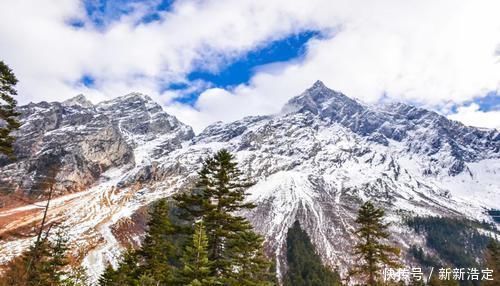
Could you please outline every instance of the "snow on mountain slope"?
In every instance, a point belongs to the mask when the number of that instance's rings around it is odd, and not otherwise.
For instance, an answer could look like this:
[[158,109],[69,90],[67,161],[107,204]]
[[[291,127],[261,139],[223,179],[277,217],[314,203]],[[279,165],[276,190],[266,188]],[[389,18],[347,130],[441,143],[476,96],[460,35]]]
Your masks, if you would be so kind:
[[16,134],[17,140],[15,144],[17,160],[13,165],[0,157],[0,187],[0,191],[11,196],[3,198],[4,207],[18,203],[12,198],[14,193],[23,200],[40,197],[45,182],[53,170],[57,171],[56,182],[56,193],[63,194],[84,190],[94,184],[108,169],[140,164],[144,160],[148,160],[164,155],[173,150],[181,147],[183,141],[191,139],[194,135],[192,129],[163,111],[161,107],[146,96],[134,93],[94,106],[81,95],[62,103],[51,103],[43,102],[20,107],[22,127]]
[[[153,201],[187,188],[193,182],[203,159],[220,148],[226,148],[236,155],[240,167],[256,184],[249,189],[249,200],[257,203],[257,208],[245,214],[257,230],[265,236],[267,249],[275,254],[279,272],[284,272],[285,233],[295,220],[299,220],[328,265],[337,266],[344,272],[353,258],[348,251],[354,243],[353,222],[359,205],[369,198],[387,210],[389,220],[393,222],[394,241],[404,248],[413,243],[422,243],[421,239],[401,224],[401,214],[453,215],[491,221],[484,211],[500,207],[500,133],[496,130],[482,130],[464,126],[432,112],[402,104],[379,106],[366,106],[317,82],[302,94],[290,100],[279,115],[248,117],[232,123],[214,123],[194,138],[190,128],[163,112],[159,106],[143,95],[133,94],[91,107],[79,104],[64,107],[90,113],[95,118],[106,118],[122,139],[132,160],[105,168],[83,192],[61,196],[53,202],[49,219],[69,226],[75,249],[85,254],[83,263],[95,279],[107,262],[115,263],[122,247],[113,230],[116,225],[129,219],[134,212]],[[29,238],[19,239],[5,235],[14,228],[32,223],[41,210],[30,206],[0,210],[0,235],[4,235],[0,243],[0,251],[7,259],[17,254],[29,244]],[[35,105],[38,119],[23,118],[28,126],[41,118],[58,104]],[[64,123],[57,132],[73,134],[74,125]],[[58,144],[63,150],[83,143],[70,141]],[[22,168],[14,164],[2,166],[2,171]],[[26,149],[33,149],[37,142],[25,142]],[[39,133],[43,139],[52,130]],[[36,158],[37,154],[32,152],[26,158]],[[47,149],[42,140],[38,149]],[[80,124],[87,128],[92,120]],[[136,233],[132,239],[140,239]],[[2,225],[7,219],[12,222]]]

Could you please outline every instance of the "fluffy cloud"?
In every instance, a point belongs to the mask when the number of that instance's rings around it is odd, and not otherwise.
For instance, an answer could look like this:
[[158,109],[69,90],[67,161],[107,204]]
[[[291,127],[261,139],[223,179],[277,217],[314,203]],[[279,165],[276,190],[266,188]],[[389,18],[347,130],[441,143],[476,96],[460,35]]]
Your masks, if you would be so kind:
[[[299,15],[293,15],[301,8],[296,6],[290,11],[284,11],[278,7],[287,5],[285,1],[269,3],[250,1],[177,1],[170,12],[160,12],[162,20],[148,23],[138,23],[144,12],[139,3],[134,3],[135,11],[123,16],[104,29],[96,28],[85,15],[83,4],[76,0],[41,0],[37,1],[17,0],[2,1],[0,12],[0,44],[2,56],[13,68],[21,80],[19,87],[22,102],[45,99],[54,100],[68,97],[80,92],[93,93],[95,97],[107,98],[134,90],[151,93],[158,96],[162,86],[174,81],[182,81],[187,73],[198,68],[214,70],[229,60],[268,42],[299,30],[305,25]],[[76,82],[84,73],[96,78],[96,85],[91,92]],[[82,28],[76,28],[66,24],[72,19],[81,19],[86,25]]]
[[458,108],[456,113],[448,116],[448,118],[455,120],[460,121],[465,124],[471,126],[479,127],[496,128],[500,130],[500,110],[486,111],[480,111],[480,108],[478,104],[473,103],[467,106],[462,106]]
[[[372,1],[313,0],[307,1],[285,1],[219,0],[215,1],[178,0],[170,11],[159,13],[162,20],[137,25],[148,6],[135,3],[135,12],[123,16],[102,30],[91,25],[80,2],[75,0],[6,0],[0,10],[0,54],[12,67],[20,79],[20,102],[35,100],[61,100],[82,92],[97,101],[135,91],[147,93],[164,104],[167,110],[198,130],[217,120],[234,120],[243,116],[277,112],[287,99],[299,93],[319,78],[329,86],[366,102],[375,102],[382,97],[415,103],[437,109],[448,104],[460,104],[500,88],[500,19],[496,14],[500,9],[500,2],[495,0],[405,1],[392,0]],[[216,71],[233,59],[274,40],[305,30],[323,31],[323,37],[309,41],[303,58],[259,68],[250,81],[230,89],[210,88],[203,91],[193,107],[171,101],[177,94],[162,87],[171,82],[188,82],[185,74],[200,68]],[[77,83],[84,73],[96,78],[95,85],[89,88]],[[495,114],[476,112],[485,118],[476,122],[481,126],[492,126]],[[65,24],[69,19],[81,18],[87,25],[78,29]],[[467,123],[469,119],[459,116],[460,112],[454,118]],[[207,85],[191,83],[202,88]]]
[[[366,102],[375,102],[383,96],[396,100],[411,102],[432,108],[451,103],[461,103],[500,88],[500,59],[495,51],[500,43],[500,21],[492,15],[500,8],[500,2],[486,1],[465,2],[459,1],[420,1],[416,2],[400,1],[363,1],[352,11],[340,12],[344,21],[334,37],[311,41],[308,45],[308,50],[305,60],[280,65],[278,69],[261,69],[249,84],[241,85],[231,91],[231,96],[221,91],[215,98],[212,92],[202,94],[195,111],[191,116],[210,114],[218,114],[228,120],[236,119],[237,110],[243,115],[250,115],[255,107],[266,112],[276,112],[290,96],[299,93],[318,78],[331,87]],[[232,108],[232,113],[223,112],[224,105],[209,104],[208,96],[221,102],[220,98],[225,97]],[[494,122],[493,113],[482,113],[485,122]],[[477,126],[492,126],[492,124],[478,121]],[[334,15],[335,5],[329,11]],[[201,118],[192,122],[204,122]]]

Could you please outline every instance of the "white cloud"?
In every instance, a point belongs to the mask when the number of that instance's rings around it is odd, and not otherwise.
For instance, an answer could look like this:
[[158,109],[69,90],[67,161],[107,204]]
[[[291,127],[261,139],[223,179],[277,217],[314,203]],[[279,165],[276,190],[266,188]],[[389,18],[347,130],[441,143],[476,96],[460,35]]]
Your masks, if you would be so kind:
[[[325,5],[325,10],[333,16],[344,19],[342,28],[333,38],[310,41],[306,57],[303,61],[280,65],[281,69],[269,71],[261,70],[248,85],[241,85],[232,91],[232,96],[225,95],[227,105],[209,105],[202,95],[197,107],[199,112],[194,114],[206,117],[206,113],[228,120],[236,119],[234,114],[249,115],[258,112],[276,112],[289,97],[299,93],[318,79],[323,80],[327,85],[348,95],[370,103],[380,99],[384,94],[396,100],[415,102],[429,107],[464,102],[485,94],[489,91],[500,89],[500,59],[495,52],[500,42],[500,19],[493,14],[500,10],[500,1],[402,1],[354,1],[350,9],[336,11],[336,5]],[[480,126],[491,126],[495,119],[494,113],[483,113],[483,121],[475,122]],[[231,112],[222,112],[230,106]]]
[[[103,98],[120,95],[107,93],[118,89],[106,87],[119,85],[126,86],[138,76],[146,78],[145,82],[155,82],[157,86],[153,90],[159,97],[160,83],[183,79],[184,75],[196,67],[200,67],[216,70],[220,64],[231,58],[257,47],[270,40],[282,37],[304,26],[301,19],[278,8],[285,5],[285,1],[270,3],[246,1],[178,1],[171,12],[162,12],[163,20],[146,24],[135,25],[141,11],[121,17],[119,21],[113,23],[103,31],[94,28],[87,22],[86,28],[78,29],[65,24],[70,18],[83,18],[85,13],[81,3],[76,0],[40,0],[36,1],[20,0],[7,0],[2,2],[0,12],[0,44],[2,57],[14,70],[19,78],[20,102],[45,99],[52,100],[67,98],[86,89],[73,85],[85,72],[99,79],[94,93],[100,93]],[[151,91],[149,83],[147,87],[136,85],[130,87],[139,91]]]
[[474,103],[467,106],[462,106],[458,108],[455,114],[448,115],[448,118],[462,122],[466,125],[478,127],[495,128],[500,130],[500,110],[486,111],[480,111],[480,106]]
[[[0,55],[15,71],[19,79],[20,102],[44,100],[61,100],[83,92],[96,101],[121,95],[133,91],[145,92],[166,105],[166,109],[199,130],[213,121],[238,119],[242,116],[277,112],[287,99],[301,92],[316,80],[321,79],[330,87],[367,102],[377,101],[384,93],[395,100],[416,102],[428,106],[439,106],[462,103],[500,88],[500,59],[498,53],[500,42],[500,19],[496,14],[500,9],[500,2],[496,0],[463,1],[453,0],[432,1],[364,0],[350,1],[336,0],[285,1],[221,0],[214,1],[178,0],[171,11],[162,13],[163,21],[134,25],[145,9],[123,17],[103,31],[99,31],[88,25],[83,29],[76,29],[64,24],[69,18],[84,17],[83,7],[78,0],[5,0],[0,7]],[[309,41],[304,59],[260,68],[250,82],[230,90],[206,88],[194,107],[168,102],[177,95],[172,91],[160,92],[160,86],[166,82],[185,80],[186,73],[200,66],[215,70],[230,59],[292,33],[314,28],[329,33],[335,32],[335,36]],[[95,87],[90,89],[76,83],[83,73],[97,77]],[[495,118],[493,112],[481,114],[480,126],[490,126]]]

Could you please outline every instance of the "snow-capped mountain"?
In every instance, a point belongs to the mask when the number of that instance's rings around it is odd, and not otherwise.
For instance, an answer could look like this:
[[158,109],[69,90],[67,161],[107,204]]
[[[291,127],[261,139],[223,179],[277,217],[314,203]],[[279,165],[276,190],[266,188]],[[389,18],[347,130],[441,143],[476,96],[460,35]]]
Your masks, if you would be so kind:
[[[160,106],[144,95],[134,93],[101,103],[95,106],[81,95],[61,103],[56,102],[52,103],[43,102],[20,107],[22,127],[17,133],[16,154],[18,161],[15,165],[0,161],[0,166],[4,165],[0,176],[1,188],[8,193],[16,192],[17,196],[4,202],[4,206],[18,203],[15,199],[19,197],[23,198],[29,195],[33,198],[37,198],[37,192],[41,192],[44,187],[39,185],[45,181],[52,171],[57,173],[56,180],[56,190],[58,194],[72,193],[83,190],[94,184],[106,170],[127,165],[134,165],[144,160],[152,159],[172,150],[181,147],[181,143],[192,138],[194,134],[191,128],[179,122],[176,118],[165,113]],[[148,146],[153,148],[153,144],[156,151],[148,154]]]
[[[139,243],[144,222],[141,218],[145,206],[157,199],[188,188],[194,179],[203,159],[216,150],[226,148],[236,155],[240,167],[256,184],[248,190],[248,199],[258,206],[246,214],[258,232],[265,236],[268,252],[276,254],[278,272],[283,272],[286,231],[298,219],[318,249],[325,263],[345,271],[352,259],[349,251],[355,241],[353,220],[361,203],[369,198],[386,209],[394,233],[393,240],[404,249],[410,245],[422,243],[421,239],[401,223],[401,214],[453,215],[491,221],[485,210],[500,207],[500,135],[498,131],[467,127],[433,112],[400,103],[374,106],[365,105],[326,87],[319,80],[310,88],[287,103],[279,114],[247,117],[231,123],[215,123],[195,137],[191,128],[166,113],[146,95],[132,94],[93,106],[82,95],[62,103],[38,103],[20,107],[23,126],[17,134],[18,162],[9,164],[5,161],[0,164],[3,206],[0,210],[0,264],[21,252],[31,241],[29,227],[40,218],[40,208],[15,199],[36,197],[41,191],[38,187],[52,165],[57,166],[56,186],[59,196],[51,202],[49,220],[68,226],[74,248],[93,277],[97,277],[107,262],[115,263],[123,244]],[[25,232],[25,237],[11,235],[17,231]]]

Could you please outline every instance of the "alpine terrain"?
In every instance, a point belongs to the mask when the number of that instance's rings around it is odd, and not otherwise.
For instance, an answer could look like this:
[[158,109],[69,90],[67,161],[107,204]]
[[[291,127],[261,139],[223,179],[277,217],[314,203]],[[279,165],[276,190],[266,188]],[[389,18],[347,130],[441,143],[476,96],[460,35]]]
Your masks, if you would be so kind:
[[144,232],[146,207],[156,200],[187,189],[191,186],[204,159],[215,151],[225,148],[236,155],[241,171],[256,183],[249,189],[248,200],[256,204],[256,208],[244,214],[265,238],[268,254],[275,255],[278,276],[282,277],[286,267],[286,233],[297,220],[309,236],[325,264],[345,274],[353,260],[352,248],[356,241],[354,221],[360,204],[368,200],[385,209],[391,225],[391,240],[406,253],[412,245],[424,245],[424,238],[403,223],[403,218],[419,215],[458,217],[494,223],[487,211],[500,208],[500,131],[469,127],[431,111],[400,103],[366,105],[328,88],[319,81],[303,93],[291,99],[278,114],[247,117],[231,123],[216,122],[196,136],[191,128],[165,112],[148,96],[134,93],[95,105],[80,96],[64,102],[39,102],[19,107],[21,127],[14,135],[17,161],[0,160],[0,264],[8,261],[28,247],[35,237],[33,229],[41,220],[48,180],[52,180],[54,195],[48,213],[48,222],[67,228],[75,257],[95,280],[108,263],[115,263],[125,247],[140,244]]

